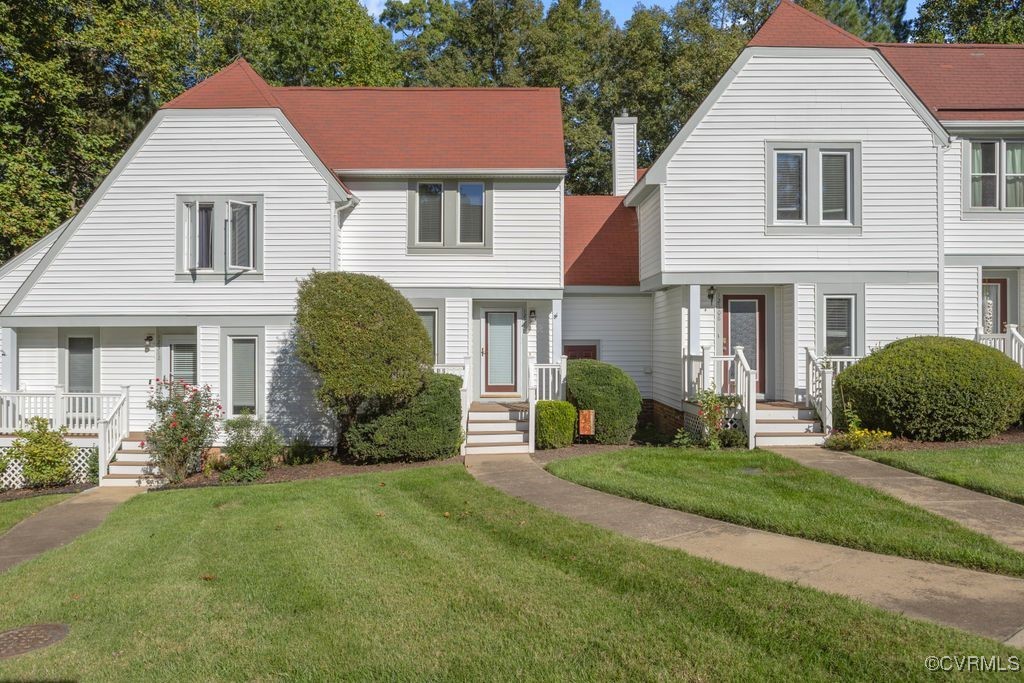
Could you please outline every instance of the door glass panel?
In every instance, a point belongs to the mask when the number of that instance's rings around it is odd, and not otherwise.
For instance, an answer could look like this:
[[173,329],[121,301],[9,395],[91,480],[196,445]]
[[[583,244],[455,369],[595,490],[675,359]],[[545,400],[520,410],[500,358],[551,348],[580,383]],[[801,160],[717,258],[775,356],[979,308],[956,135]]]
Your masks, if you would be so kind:
[[728,304],[729,308],[729,335],[730,353],[734,352],[736,346],[742,346],[744,355],[752,369],[759,370],[758,346],[758,305],[756,300],[730,300]]
[[486,314],[487,324],[487,376],[486,381],[489,386],[515,386],[515,350],[516,316],[515,312],[490,312]]
[[195,343],[175,343],[170,345],[170,369],[172,382],[180,382],[192,386],[197,385],[197,348]]
[[989,334],[996,334],[1002,332],[1004,322],[1001,318],[1001,290],[1000,283],[984,283],[982,286],[982,317],[984,333]]
[[93,391],[93,339],[89,337],[76,338],[72,337],[67,339],[68,355],[68,391],[72,393],[89,393]]

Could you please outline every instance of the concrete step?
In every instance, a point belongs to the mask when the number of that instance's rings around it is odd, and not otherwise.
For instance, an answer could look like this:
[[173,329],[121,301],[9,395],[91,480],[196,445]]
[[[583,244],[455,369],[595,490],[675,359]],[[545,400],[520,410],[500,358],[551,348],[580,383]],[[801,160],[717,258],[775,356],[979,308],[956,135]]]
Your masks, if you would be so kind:
[[496,432],[488,431],[476,431],[471,428],[467,435],[467,445],[482,444],[519,444],[528,442],[528,433],[516,431],[500,431]]
[[149,460],[116,460],[109,463],[109,474],[150,475],[157,473],[157,469]]
[[155,478],[142,476],[135,474],[108,474],[103,477],[100,485],[105,487],[110,486],[130,486],[134,487],[145,486],[153,486],[164,482],[160,477]]
[[760,419],[763,414],[759,414],[756,426],[757,434],[794,433],[792,432],[818,433],[822,433],[822,426],[819,420],[794,420],[772,419]]
[[466,444],[466,455],[488,455],[529,453],[529,444],[524,442],[517,444],[488,443]]
[[470,432],[482,431],[493,432],[524,432],[528,431],[528,421],[508,420],[474,420],[470,419],[468,427]]
[[769,420],[816,420],[817,416],[816,411],[812,408],[797,406],[779,406],[770,404],[758,403],[757,408],[758,422],[762,419]]
[[528,411],[497,410],[481,411],[475,411],[471,410],[468,417],[471,422],[504,421],[524,421],[528,420]]
[[823,445],[826,436],[822,433],[794,432],[765,433],[758,433],[755,437],[755,445],[759,447],[784,446],[806,446]]

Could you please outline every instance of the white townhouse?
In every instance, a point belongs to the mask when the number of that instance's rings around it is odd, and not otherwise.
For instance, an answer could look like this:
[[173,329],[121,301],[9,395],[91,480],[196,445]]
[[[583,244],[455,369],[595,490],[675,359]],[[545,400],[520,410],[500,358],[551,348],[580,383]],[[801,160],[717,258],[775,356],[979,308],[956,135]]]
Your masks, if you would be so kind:
[[637,120],[626,115],[613,120],[613,195],[568,197],[558,89],[271,88],[241,59],[162,108],[78,215],[0,269],[0,436],[37,414],[68,426],[82,445],[99,444],[104,484],[137,479],[134,459],[122,445],[150,423],[145,401],[155,377],[211,385],[230,414],[252,411],[285,432],[330,443],[329,421],[317,411],[311,376],[292,353],[296,284],[313,269],[364,272],[384,277],[412,302],[433,339],[438,370],[463,376],[467,448],[494,452],[532,448],[532,411],[520,404],[561,395],[565,357],[593,357],[619,365],[637,381],[651,419],[667,430],[694,421],[693,393],[702,388],[741,394],[739,415],[753,444],[818,443],[831,424],[831,376],[875,348],[905,336],[940,334],[982,339],[1024,363],[1024,338],[1017,331],[1024,295],[1024,46],[869,44],[784,0],[652,167],[637,171]]
[[152,421],[146,406],[150,385],[160,376],[213,387],[230,416],[250,411],[274,424],[289,438],[303,433],[324,444],[333,440],[312,396],[313,379],[293,354],[293,322],[298,282],[315,269],[364,272],[384,277],[412,302],[433,340],[438,368],[464,376],[466,400],[524,401],[529,367],[542,364],[559,374],[563,214],[565,163],[558,89],[270,88],[242,59],[163,106],[79,214],[0,270],[2,342],[0,432],[8,433],[33,414],[43,414],[86,439],[99,440],[106,460]]

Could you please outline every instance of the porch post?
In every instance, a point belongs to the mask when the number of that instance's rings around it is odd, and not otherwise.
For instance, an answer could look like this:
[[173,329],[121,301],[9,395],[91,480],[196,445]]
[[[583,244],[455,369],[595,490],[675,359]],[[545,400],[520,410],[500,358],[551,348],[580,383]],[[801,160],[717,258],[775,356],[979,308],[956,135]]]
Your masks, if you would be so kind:
[[0,348],[2,355],[0,362],[0,381],[0,390],[12,392],[17,391],[17,334],[18,330],[15,328],[2,328],[2,348]]
[[1015,324],[1007,323],[1006,328],[1004,346],[1004,351],[1007,356],[1013,358],[1013,351],[1012,344],[1014,333],[1017,329],[1019,325]]
[[97,425],[98,438],[97,443],[98,473],[98,479],[97,484],[102,486],[102,481],[106,472],[106,457],[108,450],[107,435],[108,419],[100,419]]
[[686,298],[687,320],[685,332],[686,341],[683,349],[684,357],[683,371],[684,377],[684,397],[699,388],[694,376],[696,363],[695,358],[702,356],[700,333],[700,285],[686,285]]
[[54,388],[53,427],[55,429],[59,429],[65,425],[65,416],[64,389],[63,385],[57,384]]
[[701,347],[702,353],[702,389],[711,389],[714,383],[713,372],[714,370],[711,358],[711,347],[704,346]]
[[122,392],[125,397],[125,423],[123,429],[124,434],[126,435],[131,432],[131,424],[130,420],[131,416],[130,407],[130,385],[121,385]]
[[562,311],[562,299],[553,299],[551,302],[551,313],[550,322],[551,328],[550,332],[551,346],[551,360],[548,362],[554,362],[554,359],[561,358],[563,351]]

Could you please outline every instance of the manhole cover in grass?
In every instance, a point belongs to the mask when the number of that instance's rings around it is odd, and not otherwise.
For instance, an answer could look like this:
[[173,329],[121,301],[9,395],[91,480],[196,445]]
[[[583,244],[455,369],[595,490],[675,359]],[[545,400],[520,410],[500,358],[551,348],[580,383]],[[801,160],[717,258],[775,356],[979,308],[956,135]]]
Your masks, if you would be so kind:
[[0,659],[9,658],[49,646],[63,640],[69,632],[69,626],[65,624],[39,624],[13,629],[0,633]]
[[756,475],[760,475],[764,474],[764,470],[759,467],[746,467],[742,469],[743,474]]

